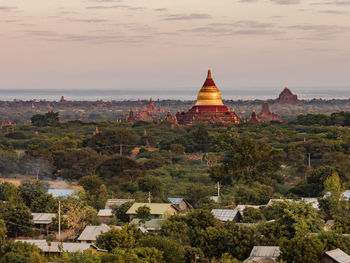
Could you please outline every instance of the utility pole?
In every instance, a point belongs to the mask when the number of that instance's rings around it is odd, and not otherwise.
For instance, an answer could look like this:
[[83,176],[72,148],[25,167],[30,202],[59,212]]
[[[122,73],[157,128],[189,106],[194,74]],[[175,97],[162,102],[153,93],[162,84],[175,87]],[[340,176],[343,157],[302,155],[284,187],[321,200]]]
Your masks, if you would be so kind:
[[59,199],[58,215],[58,237],[60,243],[61,240],[61,203]]
[[308,168],[311,169],[311,153],[308,153]]
[[124,145],[120,144],[120,156],[124,155],[123,154],[123,146]]
[[38,168],[36,171],[36,180],[38,181],[39,180],[39,176],[40,170]]
[[217,185],[218,197],[220,197],[220,191],[221,185],[220,187],[220,183],[218,180]]
[[148,201],[150,205],[151,202],[151,192],[148,192]]

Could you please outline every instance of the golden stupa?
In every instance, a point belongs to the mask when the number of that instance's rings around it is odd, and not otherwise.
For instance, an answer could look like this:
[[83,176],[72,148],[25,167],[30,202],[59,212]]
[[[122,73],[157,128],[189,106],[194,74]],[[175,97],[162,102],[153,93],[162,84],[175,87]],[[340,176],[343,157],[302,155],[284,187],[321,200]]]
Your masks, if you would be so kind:
[[243,121],[238,117],[234,111],[230,111],[227,106],[222,103],[222,98],[221,94],[219,90],[216,86],[212,78],[210,69],[208,70],[208,74],[205,82],[198,94],[196,104],[187,112],[183,111],[176,114],[176,119],[178,124],[183,125],[191,125],[197,122],[216,123],[220,123],[224,125],[239,124]]
[[199,92],[197,98],[196,106],[219,106],[223,105],[222,100],[221,94],[219,90],[216,86],[212,78],[210,69],[208,72],[207,78],[205,82]]

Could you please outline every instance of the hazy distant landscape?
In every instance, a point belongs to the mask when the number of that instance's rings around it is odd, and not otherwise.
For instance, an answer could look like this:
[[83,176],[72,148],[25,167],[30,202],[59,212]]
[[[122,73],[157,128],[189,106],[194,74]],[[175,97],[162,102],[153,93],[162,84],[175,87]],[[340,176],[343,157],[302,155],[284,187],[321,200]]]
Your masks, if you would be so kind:
[[[15,99],[27,101],[38,101],[42,100],[51,101],[58,101],[62,95],[68,100],[79,101],[96,101],[101,100],[108,101],[115,100],[119,101],[128,100],[147,100],[152,97],[155,100],[192,100],[195,98],[198,91],[198,87],[192,87],[187,89],[181,88],[167,88],[160,90],[141,89],[137,90],[101,89],[64,89],[60,90],[52,89],[0,89],[0,101],[11,101]],[[220,88],[225,100],[266,100],[275,99],[283,88],[277,88],[273,89],[269,88],[249,89],[224,89]],[[299,98],[306,100],[319,99],[323,99],[327,100],[334,99],[350,99],[350,88],[324,88],[320,89],[302,88],[292,88],[293,92],[298,94]]]

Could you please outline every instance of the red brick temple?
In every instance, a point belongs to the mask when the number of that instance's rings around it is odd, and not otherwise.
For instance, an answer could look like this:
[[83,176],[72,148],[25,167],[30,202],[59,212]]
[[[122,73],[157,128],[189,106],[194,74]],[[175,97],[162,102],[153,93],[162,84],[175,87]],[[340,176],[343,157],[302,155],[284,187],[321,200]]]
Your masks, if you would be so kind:
[[234,110],[231,111],[228,107],[223,104],[221,94],[219,90],[216,86],[212,77],[210,69],[204,84],[200,90],[197,97],[197,101],[195,105],[187,112],[179,112],[176,114],[176,118],[179,124],[184,125],[191,125],[196,122],[221,123],[226,125],[235,124],[239,124],[243,122],[237,115]]
[[13,126],[13,124],[10,120],[9,122],[9,119],[6,115],[5,121],[4,119],[1,126],[4,127]]
[[126,121],[129,122],[135,122],[136,120],[135,116],[134,115],[133,109],[131,107],[128,115],[126,115]]
[[267,122],[274,121],[283,122],[280,116],[280,115],[274,113],[270,111],[269,106],[270,105],[266,102],[264,102],[261,112],[258,115],[259,120],[263,122]]
[[303,101],[298,99],[297,95],[293,94],[287,87],[280,93],[279,98],[276,99],[275,103],[284,104],[302,104],[305,102]]
[[68,101],[63,97],[65,96],[61,96],[61,98],[59,102],[60,103],[67,103]]
[[172,123],[176,125],[178,124],[178,122],[176,118],[177,117],[173,117],[169,108],[167,115],[164,120]]
[[141,108],[139,112],[137,112],[135,116],[131,108],[130,111],[128,115],[126,115],[126,120],[127,122],[144,121],[149,121],[156,120],[161,118],[161,113],[165,112],[164,111],[164,110],[160,108],[158,109],[154,104],[152,98],[151,98],[148,105],[144,107]]
[[251,116],[247,122],[249,124],[259,124],[261,122],[259,118],[258,118],[256,114],[255,109],[253,109]]

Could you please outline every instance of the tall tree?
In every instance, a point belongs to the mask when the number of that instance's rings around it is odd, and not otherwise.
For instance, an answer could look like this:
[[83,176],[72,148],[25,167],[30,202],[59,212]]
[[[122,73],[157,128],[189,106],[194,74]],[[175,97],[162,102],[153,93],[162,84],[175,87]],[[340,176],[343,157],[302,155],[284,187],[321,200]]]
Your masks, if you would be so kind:
[[105,154],[119,154],[121,153],[126,155],[130,154],[131,150],[137,146],[137,138],[135,135],[131,134],[125,130],[111,130],[109,129],[102,132],[96,134],[90,138],[84,141],[84,145],[90,147],[98,152]]
[[141,224],[142,223],[146,223],[145,222],[151,219],[151,211],[150,207],[146,206],[143,206],[139,207],[136,211],[136,218],[140,219]]
[[34,226],[32,220],[32,216],[31,212],[27,206],[23,203],[19,203],[7,202],[4,204],[0,202],[0,219],[2,219],[6,222],[7,234],[10,237],[16,237],[20,235],[29,235],[33,233]]
[[31,121],[33,126],[41,127],[48,126],[58,126],[60,122],[60,117],[59,112],[57,112],[49,111],[48,113],[44,114],[38,114],[34,115],[31,117]]
[[236,181],[252,182],[257,181],[263,183],[271,182],[282,179],[276,173],[280,168],[281,164],[282,152],[279,151],[273,148],[264,142],[251,140],[252,139],[246,139],[244,140],[234,140],[233,144],[226,144],[224,140],[219,143],[218,147],[227,152],[224,162],[224,172],[231,176],[231,180]]
[[122,229],[118,229],[114,227],[112,227],[112,229],[107,232],[103,233],[97,237],[96,244],[98,247],[110,251],[117,248],[132,248],[136,242],[135,229],[125,225]]
[[319,263],[319,258],[324,252],[325,246],[317,236],[309,235],[311,236],[299,237],[295,237],[292,239],[283,241],[280,246],[281,253],[281,257],[285,262],[290,263],[306,263],[304,262],[313,263]]

